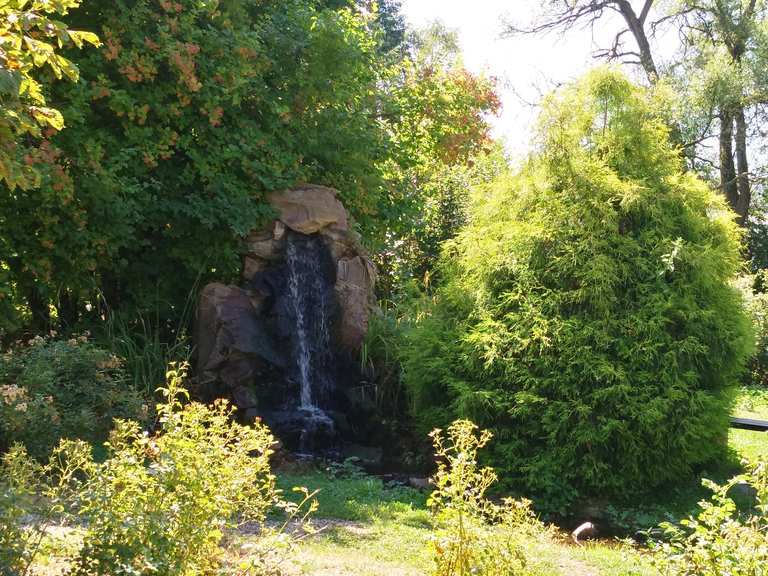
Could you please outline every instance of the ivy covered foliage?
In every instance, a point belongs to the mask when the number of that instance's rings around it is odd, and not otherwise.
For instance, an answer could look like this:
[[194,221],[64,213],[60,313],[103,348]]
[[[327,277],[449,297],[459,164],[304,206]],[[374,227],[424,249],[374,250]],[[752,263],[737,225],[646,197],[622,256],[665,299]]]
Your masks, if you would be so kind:
[[658,113],[659,97],[638,88],[614,70],[601,69],[548,98],[542,115],[537,150],[518,174],[505,176],[475,191],[468,227],[445,249],[443,271],[446,279],[428,313],[407,332],[402,348],[405,380],[412,395],[414,414],[425,428],[446,424],[459,415],[494,430],[493,458],[503,477],[556,510],[583,496],[627,496],[690,473],[694,467],[721,455],[725,447],[732,387],[752,347],[749,323],[731,281],[739,266],[740,236],[731,214],[720,198],[692,174],[683,172],[679,153],[669,144],[668,131]]

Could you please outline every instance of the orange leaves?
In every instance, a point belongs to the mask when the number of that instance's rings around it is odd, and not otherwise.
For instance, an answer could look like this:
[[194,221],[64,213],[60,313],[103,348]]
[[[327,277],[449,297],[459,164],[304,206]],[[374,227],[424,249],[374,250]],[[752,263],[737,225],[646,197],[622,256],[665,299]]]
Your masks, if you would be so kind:
[[182,4],[177,2],[173,2],[170,0],[161,0],[160,5],[165,12],[178,14],[182,12],[183,8]]
[[145,36],[144,41],[145,46],[152,51],[156,52],[160,49],[160,45],[150,38]]
[[143,155],[143,161],[146,166],[150,168],[153,168],[157,166],[157,162],[154,156],[147,152],[146,151]]
[[224,114],[224,109],[220,106],[216,106],[213,110],[209,111],[203,109],[201,112],[208,117],[210,123],[212,127],[217,127],[221,124],[221,120]]
[[190,43],[179,43],[176,50],[171,53],[170,58],[171,63],[179,72],[181,81],[189,91],[194,92],[199,91],[202,85],[196,75],[196,67],[194,57],[199,51],[199,45]]
[[119,56],[122,50],[122,45],[115,37],[111,29],[105,27],[103,32],[104,44],[104,55],[107,60],[110,61],[116,60]]
[[157,76],[157,68],[152,58],[147,55],[133,53],[130,61],[119,68],[120,73],[124,75],[129,81],[134,82],[151,81]]
[[253,60],[258,57],[258,53],[254,49],[247,47],[237,47],[234,52],[242,58],[246,60]]
[[110,89],[106,86],[100,84],[96,82],[91,82],[91,100],[96,101],[103,98],[109,97],[112,93]]

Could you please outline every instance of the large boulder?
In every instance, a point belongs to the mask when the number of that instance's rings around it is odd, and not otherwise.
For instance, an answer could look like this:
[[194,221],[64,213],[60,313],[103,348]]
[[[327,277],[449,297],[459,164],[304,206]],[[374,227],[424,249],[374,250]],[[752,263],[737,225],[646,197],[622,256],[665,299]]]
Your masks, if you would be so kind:
[[222,387],[233,397],[233,401],[242,408],[249,408],[248,404],[256,405],[248,391],[256,378],[266,368],[266,364],[279,367],[285,366],[287,359],[276,348],[258,313],[262,303],[261,296],[235,286],[230,286],[219,283],[212,283],[205,286],[201,292],[198,309],[197,330],[198,382],[207,395],[216,395]]
[[339,329],[339,337],[343,346],[351,350],[358,350],[361,346],[367,332],[370,311],[373,304],[372,298],[376,277],[375,267],[369,259],[360,255],[349,258],[343,258],[337,261],[337,276],[335,289],[340,306],[341,314]]
[[326,227],[331,226],[340,230],[347,230],[347,214],[343,205],[336,197],[337,191],[331,188],[313,185],[306,185],[301,187],[270,194],[267,200],[279,211],[279,220],[292,230],[304,234],[313,234]]

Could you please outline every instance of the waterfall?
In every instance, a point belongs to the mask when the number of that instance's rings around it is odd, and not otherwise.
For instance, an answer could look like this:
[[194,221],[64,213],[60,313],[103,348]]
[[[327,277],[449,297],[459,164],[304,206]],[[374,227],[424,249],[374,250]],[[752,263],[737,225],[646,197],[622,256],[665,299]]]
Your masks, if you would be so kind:
[[294,326],[294,333],[292,338],[294,367],[300,390],[298,408],[321,420],[329,420],[321,408],[332,387],[332,371],[333,355],[331,347],[330,322],[333,300],[333,287],[324,268],[327,248],[318,237],[290,233],[287,239],[286,253],[288,305],[288,311]]

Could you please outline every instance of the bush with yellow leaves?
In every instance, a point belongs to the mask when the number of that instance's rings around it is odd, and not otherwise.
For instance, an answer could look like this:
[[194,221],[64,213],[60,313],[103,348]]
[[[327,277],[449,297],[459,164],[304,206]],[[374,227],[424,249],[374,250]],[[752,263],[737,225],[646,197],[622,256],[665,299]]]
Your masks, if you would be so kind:
[[431,434],[437,460],[437,471],[433,478],[434,488],[428,502],[434,514],[438,529],[430,543],[433,554],[435,576],[521,576],[537,573],[525,554],[525,543],[532,538],[547,538],[547,532],[531,511],[530,501],[505,498],[498,504],[487,497],[486,492],[498,479],[492,468],[479,466],[478,451],[490,441],[492,434],[486,430],[481,430],[469,420],[457,420],[450,425],[445,433],[437,428]]

